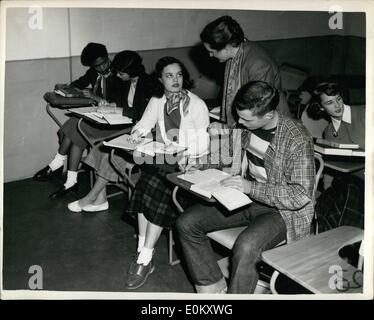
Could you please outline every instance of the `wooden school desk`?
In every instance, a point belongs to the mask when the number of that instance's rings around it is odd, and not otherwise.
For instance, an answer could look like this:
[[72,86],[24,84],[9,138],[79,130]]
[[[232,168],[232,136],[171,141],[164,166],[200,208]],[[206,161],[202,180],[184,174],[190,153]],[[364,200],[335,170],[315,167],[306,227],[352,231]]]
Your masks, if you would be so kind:
[[273,274],[271,282],[272,291],[274,291],[275,279],[280,272],[312,292],[316,294],[327,293],[363,293],[363,275],[361,271],[344,261],[339,255],[339,250],[345,246],[359,241],[363,239],[364,231],[358,228],[349,226],[342,226],[335,229],[330,230],[308,238],[293,242],[289,244],[266,251],[262,253],[262,259],[276,270]]
[[343,161],[335,160],[329,160],[327,159],[323,162],[325,163],[325,167],[327,167],[333,170],[343,173],[352,173],[361,170],[365,168],[365,163],[363,159],[363,162],[351,162],[347,160],[341,160]]

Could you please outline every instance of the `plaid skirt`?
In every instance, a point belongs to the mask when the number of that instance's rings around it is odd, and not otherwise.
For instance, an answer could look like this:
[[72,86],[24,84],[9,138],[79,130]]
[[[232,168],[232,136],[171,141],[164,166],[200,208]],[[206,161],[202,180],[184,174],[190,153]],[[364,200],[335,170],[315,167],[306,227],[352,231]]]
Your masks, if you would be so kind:
[[147,220],[156,225],[166,228],[172,228],[178,215],[177,210],[172,200],[172,193],[174,186],[166,178],[166,174],[168,173],[177,171],[177,166],[165,166],[151,165],[143,169],[143,167],[141,176],[137,184],[133,195],[128,207],[127,212],[131,214],[143,213]]

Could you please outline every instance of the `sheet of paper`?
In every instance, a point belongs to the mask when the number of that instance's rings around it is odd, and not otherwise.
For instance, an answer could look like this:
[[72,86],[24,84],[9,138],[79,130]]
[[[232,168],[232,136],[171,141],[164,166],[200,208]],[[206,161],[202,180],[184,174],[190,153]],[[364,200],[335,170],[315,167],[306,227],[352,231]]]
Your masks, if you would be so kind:
[[107,142],[105,141],[102,143],[106,146],[128,150],[134,150],[139,146],[146,144],[152,141],[152,139],[150,138],[144,138],[138,143],[132,143],[129,139],[130,135],[126,134],[111,140]]

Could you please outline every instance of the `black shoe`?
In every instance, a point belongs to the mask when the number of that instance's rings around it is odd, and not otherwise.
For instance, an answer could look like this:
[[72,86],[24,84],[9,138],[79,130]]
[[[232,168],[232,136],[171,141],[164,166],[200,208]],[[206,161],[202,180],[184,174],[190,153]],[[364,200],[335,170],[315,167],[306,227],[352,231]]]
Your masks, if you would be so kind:
[[34,180],[39,181],[46,181],[50,180],[54,177],[62,174],[62,167],[54,171],[48,166],[46,166],[46,167],[37,172],[33,177]]
[[139,264],[135,262],[130,265],[130,269],[127,275],[126,288],[132,290],[139,288],[143,285],[144,285],[149,275],[153,272],[155,268],[153,265],[152,261],[147,265]]
[[50,195],[50,199],[54,199],[63,197],[71,193],[77,193],[78,191],[78,183],[77,183],[71,187],[67,189],[63,186],[57,191],[53,193]]

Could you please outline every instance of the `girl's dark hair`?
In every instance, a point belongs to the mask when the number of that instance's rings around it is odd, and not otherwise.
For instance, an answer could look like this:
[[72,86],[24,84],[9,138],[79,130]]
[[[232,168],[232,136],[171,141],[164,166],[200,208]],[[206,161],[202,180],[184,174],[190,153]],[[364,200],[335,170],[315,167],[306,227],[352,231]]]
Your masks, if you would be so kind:
[[183,76],[183,88],[188,90],[193,87],[193,82],[190,77],[189,73],[182,62],[174,57],[167,56],[159,59],[155,67],[155,71],[151,74],[153,84],[152,87],[152,96],[160,98],[164,95],[164,86],[160,83],[159,78],[161,78],[164,68],[169,65],[174,63],[178,64],[181,68]]
[[330,118],[324,109],[321,103],[321,96],[323,93],[329,96],[335,96],[339,95],[343,97],[343,91],[341,86],[337,83],[328,82],[324,82],[316,85],[313,91],[310,105],[307,109],[307,115],[311,118],[315,120],[319,119],[324,118],[328,120]]
[[119,53],[115,55],[115,56],[112,63],[112,68],[114,73],[118,72],[124,72],[128,74],[131,78],[141,75],[145,73],[145,69],[142,63],[142,59],[139,55],[139,54],[133,51],[126,50]]
[[106,58],[108,58],[108,53],[106,48],[104,45],[97,43],[88,43],[84,49],[82,50],[81,57],[81,62],[83,66],[86,66],[91,67],[97,58],[101,57]]
[[244,40],[244,33],[238,22],[229,16],[223,16],[208,24],[203,30],[200,35],[200,38],[203,43],[207,43],[212,49],[216,50],[220,50],[226,47],[227,44],[231,44],[235,47],[239,46]]
[[280,100],[278,91],[273,87],[267,83],[262,81],[250,81],[239,89],[234,100],[233,104],[237,110],[252,110],[254,116],[262,116],[271,111],[275,110],[278,105]]

